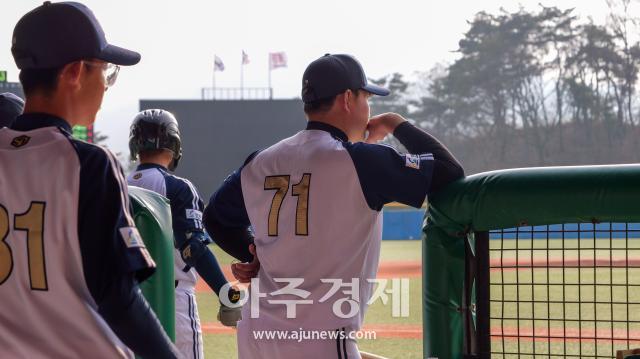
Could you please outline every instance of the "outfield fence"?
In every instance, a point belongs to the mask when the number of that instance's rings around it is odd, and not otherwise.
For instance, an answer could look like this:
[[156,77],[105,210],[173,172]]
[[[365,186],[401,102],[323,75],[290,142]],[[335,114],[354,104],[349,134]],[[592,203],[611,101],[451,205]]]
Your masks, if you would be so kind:
[[640,214],[637,203],[640,198],[640,165],[610,166],[537,168],[499,171],[475,175],[453,184],[430,199],[424,230],[423,263],[424,287],[424,357],[448,358],[615,358],[616,351],[640,346]]

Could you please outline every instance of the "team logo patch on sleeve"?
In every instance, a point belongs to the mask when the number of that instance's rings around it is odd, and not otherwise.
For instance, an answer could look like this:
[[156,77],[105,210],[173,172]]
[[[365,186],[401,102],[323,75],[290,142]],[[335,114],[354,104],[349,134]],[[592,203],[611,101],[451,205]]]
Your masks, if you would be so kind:
[[194,209],[186,209],[186,218],[195,220],[202,221],[202,219],[203,215],[201,211]]
[[405,157],[405,166],[411,168],[416,169],[420,169],[420,155],[406,154]]
[[411,168],[416,169],[420,169],[421,163],[421,161],[432,160],[434,159],[433,155],[429,153],[430,154],[406,154],[405,157],[405,166]]
[[119,230],[125,244],[129,248],[145,248],[144,243],[136,227],[123,227],[119,229]]

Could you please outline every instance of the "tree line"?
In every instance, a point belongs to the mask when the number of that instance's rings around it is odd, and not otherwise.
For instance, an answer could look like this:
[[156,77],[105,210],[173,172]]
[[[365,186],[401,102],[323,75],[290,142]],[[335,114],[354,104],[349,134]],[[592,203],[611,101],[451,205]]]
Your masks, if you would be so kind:
[[506,168],[518,167],[639,162],[640,158],[640,106],[637,95],[638,75],[640,68],[640,43],[638,39],[640,20],[630,13],[631,0],[610,0],[608,4],[611,11],[605,24],[600,25],[589,19],[581,19],[570,9],[541,6],[535,11],[501,12],[497,14],[479,12],[469,24],[469,29],[458,43],[458,57],[452,64],[435,66],[432,70],[417,74],[417,79],[409,80],[396,72],[372,82],[391,88],[392,96],[372,100],[372,112],[398,112],[437,136],[450,147],[469,173]]

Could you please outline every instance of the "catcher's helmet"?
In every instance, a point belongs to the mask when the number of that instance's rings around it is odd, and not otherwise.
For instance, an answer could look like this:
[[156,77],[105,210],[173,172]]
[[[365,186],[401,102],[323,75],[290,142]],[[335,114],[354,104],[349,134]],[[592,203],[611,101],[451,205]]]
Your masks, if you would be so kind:
[[165,149],[173,151],[173,159],[168,168],[171,171],[175,170],[182,155],[180,134],[177,121],[173,114],[168,111],[160,109],[149,109],[138,113],[134,119],[130,128],[129,146],[130,152],[130,156],[133,161],[137,160],[139,153],[149,150]]

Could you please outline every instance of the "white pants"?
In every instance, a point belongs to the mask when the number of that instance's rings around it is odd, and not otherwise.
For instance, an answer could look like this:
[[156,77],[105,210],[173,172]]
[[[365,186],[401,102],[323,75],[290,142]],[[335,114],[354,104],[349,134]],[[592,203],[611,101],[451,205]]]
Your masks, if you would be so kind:
[[246,320],[238,321],[237,333],[238,359],[295,359],[299,358],[318,359],[361,359],[356,340],[347,338],[341,339],[337,338],[333,339],[306,339],[300,342],[296,340],[270,339],[256,339],[254,331],[250,329]]
[[181,286],[182,282],[180,282],[175,291],[175,307],[176,311],[175,316],[176,342],[175,345],[184,358],[196,359],[200,359],[204,358],[203,349],[203,344],[201,327],[195,297],[195,291],[193,286]]

